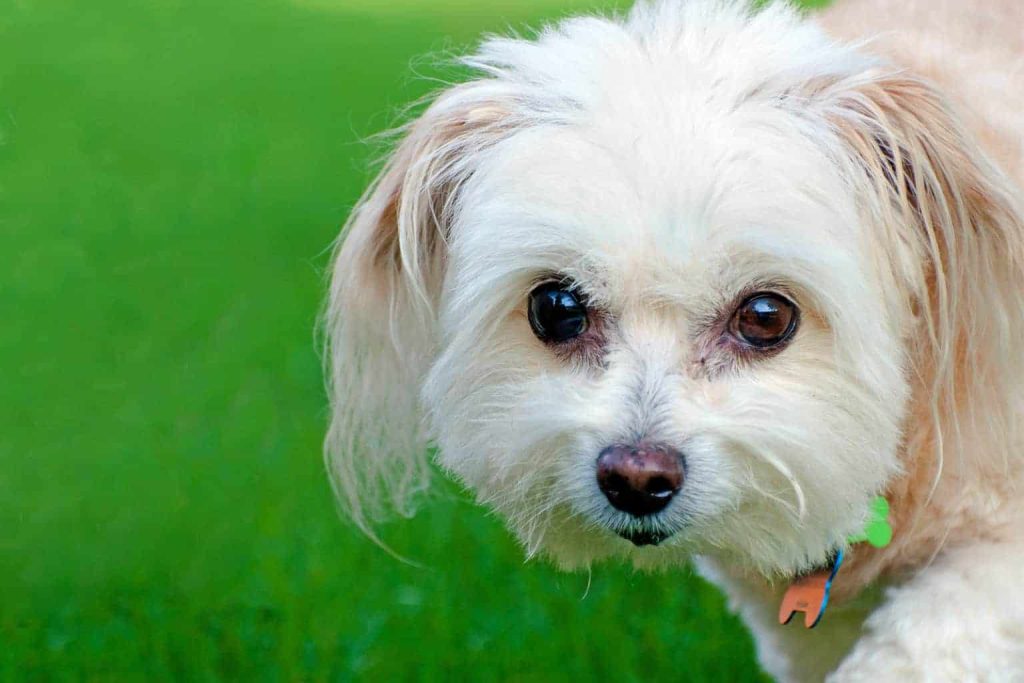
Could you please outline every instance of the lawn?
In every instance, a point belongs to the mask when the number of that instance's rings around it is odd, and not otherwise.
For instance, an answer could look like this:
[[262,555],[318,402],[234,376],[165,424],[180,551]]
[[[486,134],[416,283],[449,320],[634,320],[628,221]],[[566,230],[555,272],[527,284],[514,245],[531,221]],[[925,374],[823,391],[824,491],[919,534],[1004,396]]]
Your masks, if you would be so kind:
[[154,679],[245,680],[759,680],[750,640],[717,592],[686,572],[648,577],[621,566],[598,566],[588,574],[561,574],[541,563],[527,563],[500,523],[451,484],[443,484],[415,520],[387,525],[383,537],[422,568],[397,562],[337,518],[319,456],[326,406],[313,330],[323,289],[328,246],[365,183],[374,149],[360,141],[392,123],[400,106],[430,89],[431,54],[471,45],[475,37],[596,5],[582,0],[419,0],[148,0],[144,2],[8,0],[0,14],[0,352],[4,365],[0,400],[0,680]]

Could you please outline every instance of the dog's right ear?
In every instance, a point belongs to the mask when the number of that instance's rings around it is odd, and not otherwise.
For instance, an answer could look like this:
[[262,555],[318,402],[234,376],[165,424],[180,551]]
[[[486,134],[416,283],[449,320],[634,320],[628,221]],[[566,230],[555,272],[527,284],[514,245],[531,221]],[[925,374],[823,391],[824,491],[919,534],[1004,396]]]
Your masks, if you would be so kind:
[[420,118],[410,124],[388,162],[353,210],[334,258],[326,317],[326,362],[332,418],[325,443],[325,462],[340,506],[362,530],[375,538],[369,524],[389,509],[410,516],[414,494],[426,488],[429,478],[426,431],[419,403],[420,384],[436,350],[435,317],[446,261],[446,246],[460,191],[482,154],[511,130],[508,108],[497,99],[486,81],[459,85],[443,93]]

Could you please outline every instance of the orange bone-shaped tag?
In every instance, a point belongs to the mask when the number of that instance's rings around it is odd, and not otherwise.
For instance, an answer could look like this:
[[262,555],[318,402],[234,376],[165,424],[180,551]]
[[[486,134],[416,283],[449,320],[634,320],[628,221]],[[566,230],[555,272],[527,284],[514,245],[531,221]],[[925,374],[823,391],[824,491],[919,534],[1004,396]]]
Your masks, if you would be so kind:
[[842,561],[842,554],[840,551],[831,570],[825,570],[811,574],[796,580],[787,590],[783,598],[779,612],[779,623],[785,625],[791,621],[796,612],[804,612],[805,616],[804,621],[806,629],[813,628],[819,622],[827,607],[831,585]]

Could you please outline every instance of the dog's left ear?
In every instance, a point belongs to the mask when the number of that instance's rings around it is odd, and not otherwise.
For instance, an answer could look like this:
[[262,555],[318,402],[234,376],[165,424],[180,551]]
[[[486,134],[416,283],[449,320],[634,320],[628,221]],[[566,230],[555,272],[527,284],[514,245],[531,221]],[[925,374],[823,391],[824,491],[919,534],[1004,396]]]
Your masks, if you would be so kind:
[[388,511],[411,514],[413,494],[427,486],[427,441],[419,399],[420,384],[436,350],[435,316],[446,268],[447,244],[458,208],[460,189],[471,176],[481,156],[511,131],[510,109],[498,98],[490,81],[482,80],[456,86],[442,93],[419,118],[411,123],[384,168],[353,210],[335,256],[326,319],[328,380],[332,414],[325,446],[325,461],[340,506],[361,529],[374,538],[370,523]]
[[851,183],[859,189],[861,208],[883,232],[879,240],[895,278],[910,290],[912,310],[917,311],[910,358],[920,380],[919,401],[928,405],[922,419],[935,422],[929,441],[938,442],[940,471],[943,430],[955,440],[964,437],[964,417],[972,423],[970,429],[1004,434],[986,442],[994,447],[1013,431],[1009,383],[1018,382],[1021,355],[1015,349],[1024,330],[1024,220],[1011,183],[963,128],[946,99],[928,83],[902,73],[863,74],[853,82],[834,84],[827,96],[831,124],[851,154]]

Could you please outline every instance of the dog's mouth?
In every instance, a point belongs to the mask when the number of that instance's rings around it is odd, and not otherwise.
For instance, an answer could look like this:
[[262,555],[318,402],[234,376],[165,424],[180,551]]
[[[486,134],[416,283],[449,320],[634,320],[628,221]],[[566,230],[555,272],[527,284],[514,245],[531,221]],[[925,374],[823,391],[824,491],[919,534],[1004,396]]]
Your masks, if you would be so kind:
[[633,530],[631,531],[622,531],[618,532],[619,536],[629,541],[638,547],[649,546],[656,546],[673,535],[669,532],[648,530]]

